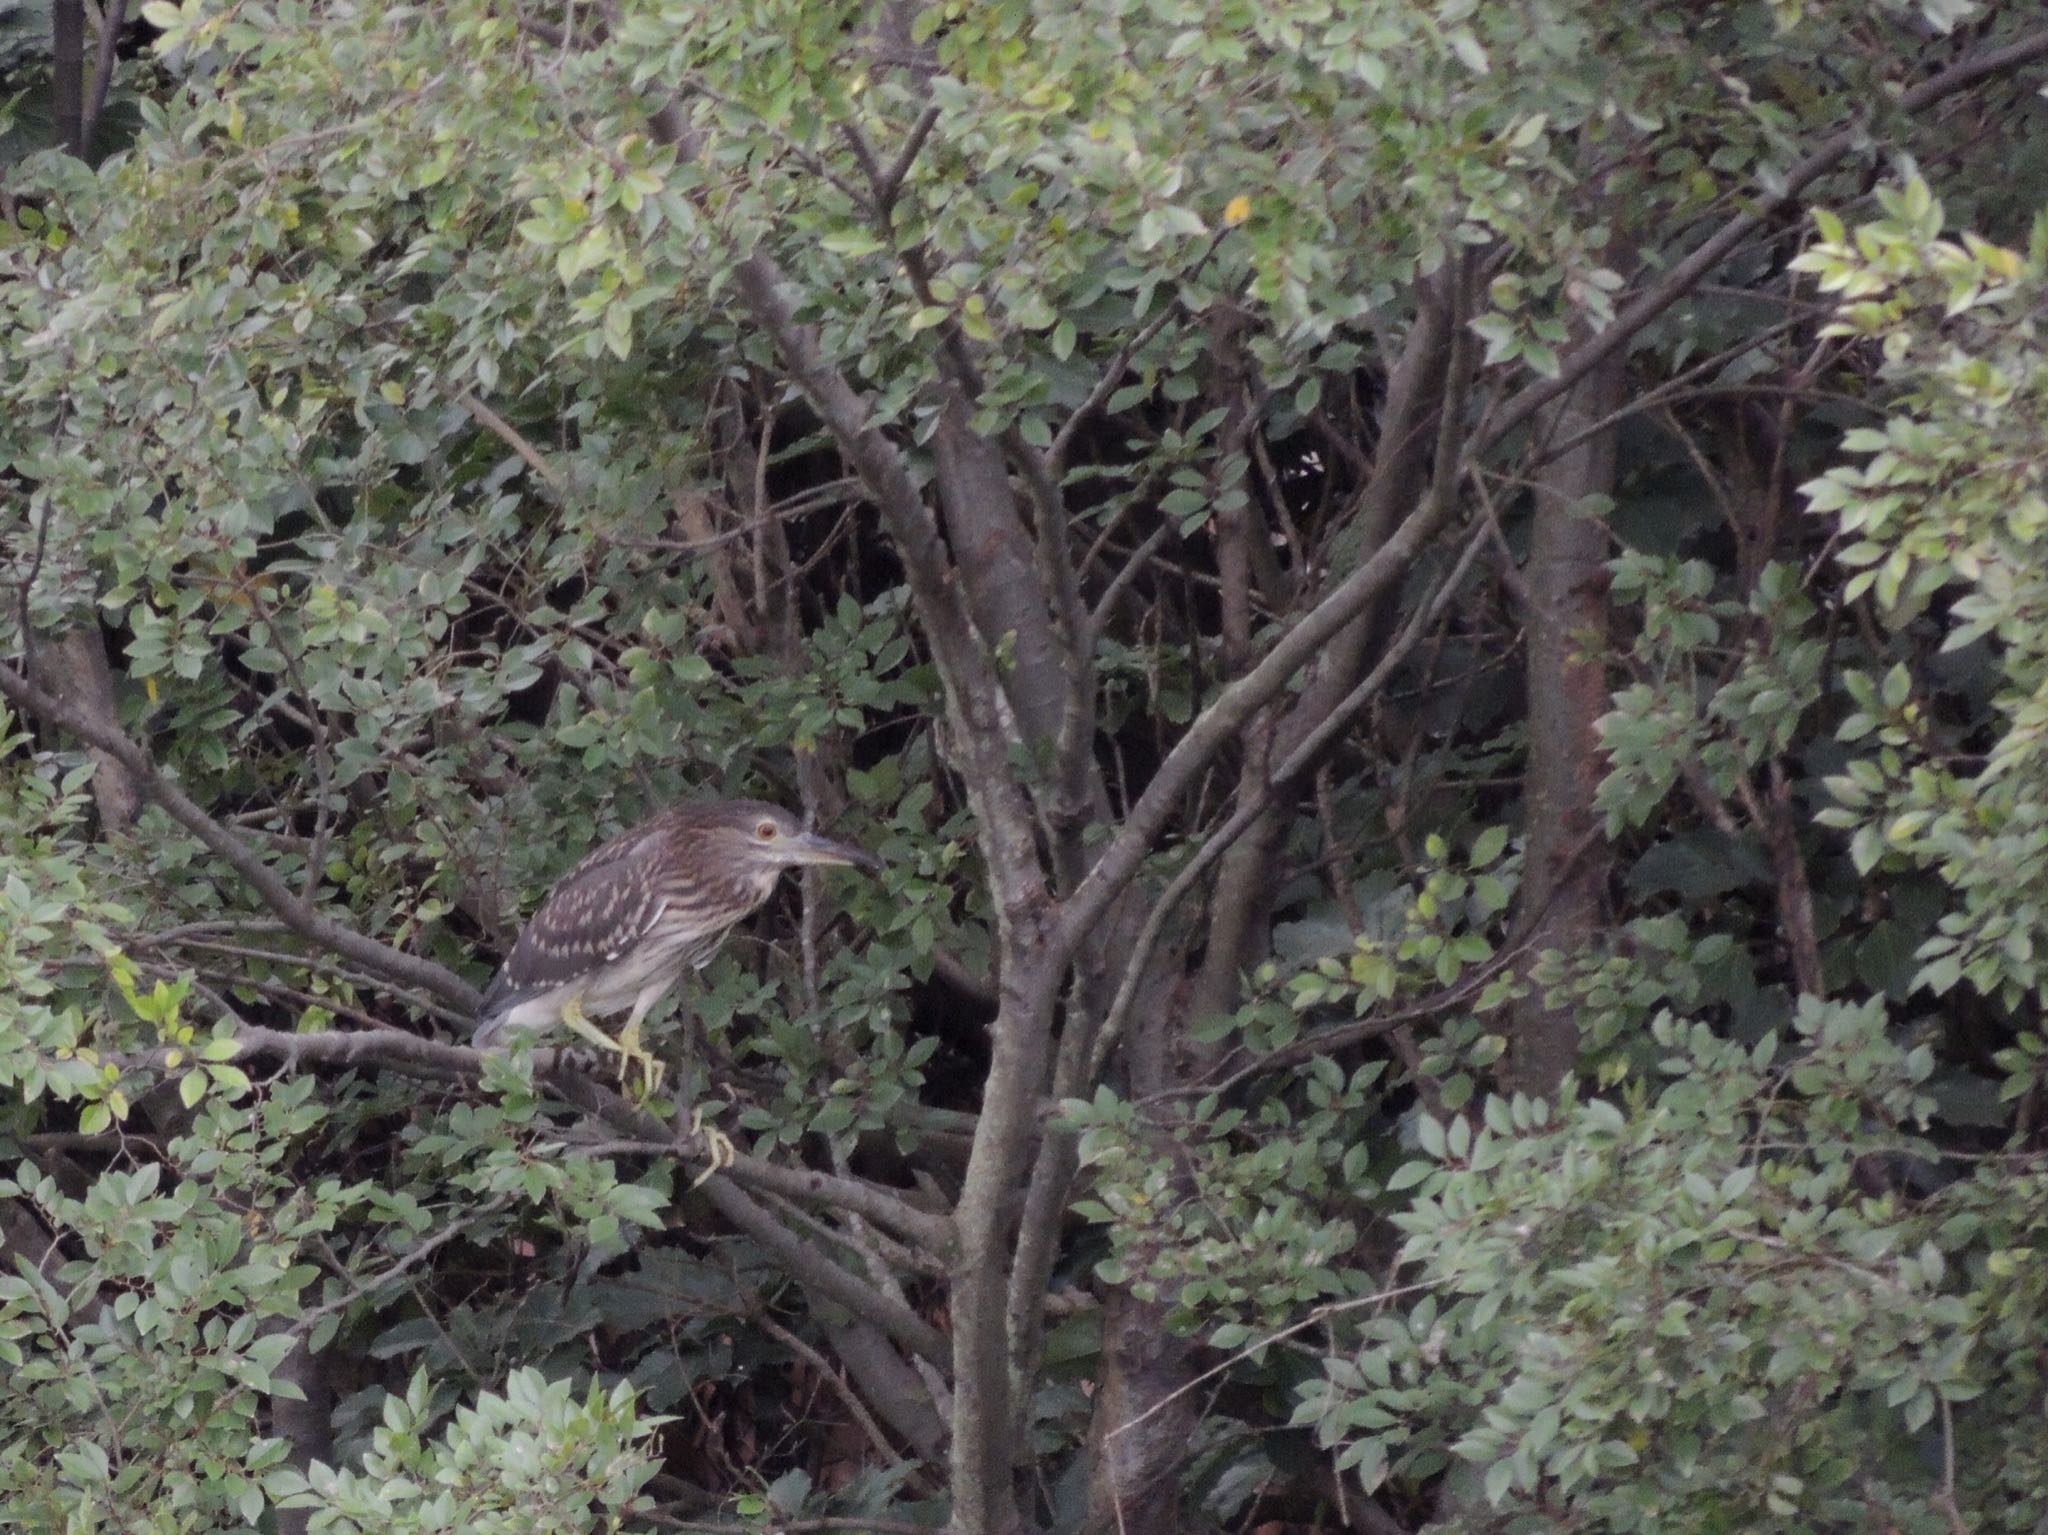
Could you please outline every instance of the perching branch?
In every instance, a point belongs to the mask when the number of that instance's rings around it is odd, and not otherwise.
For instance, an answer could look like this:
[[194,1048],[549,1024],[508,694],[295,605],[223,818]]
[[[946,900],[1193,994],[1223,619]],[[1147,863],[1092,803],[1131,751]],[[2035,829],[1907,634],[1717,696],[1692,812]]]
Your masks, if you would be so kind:
[[[285,1061],[289,1067],[386,1068],[439,1081],[480,1081],[486,1052],[421,1036],[396,1028],[294,1033],[243,1023],[236,1030],[236,1060],[267,1058]],[[919,1209],[869,1183],[818,1171],[782,1167],[741,1153],[725,1174],[767,1192],[856,1213],[886,1226],[943,1258],[950,1249],[950,1228],[945,1218]],[[569,1064],[579,1052],[544,1048],[534,1052],[535,1069],[575,1104],[636,1138],[618,1143],[624,1149],[700,1162],[702,1156],[691,1138],[677,1139],[668,1126]],[[123,1065],[163,1070],[167,1049],[123,1056]]]

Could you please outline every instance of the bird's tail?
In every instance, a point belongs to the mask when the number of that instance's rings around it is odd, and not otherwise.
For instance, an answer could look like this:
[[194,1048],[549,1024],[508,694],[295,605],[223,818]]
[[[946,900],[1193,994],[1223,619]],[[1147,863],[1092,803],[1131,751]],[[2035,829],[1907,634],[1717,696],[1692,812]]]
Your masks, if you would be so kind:
[[507,1031],[505,1027],[505,1011],[480,1013],[470,1040],[472,1047],[479,1049],[488,1049],[503,1043]]
[[470,1042],[474,1048],[485,1049],[504,1044],[511,1033],[510,1016],[523,999],[516,989],[506,983],[501,972],[486,990],[479,1005],[476,1024]]

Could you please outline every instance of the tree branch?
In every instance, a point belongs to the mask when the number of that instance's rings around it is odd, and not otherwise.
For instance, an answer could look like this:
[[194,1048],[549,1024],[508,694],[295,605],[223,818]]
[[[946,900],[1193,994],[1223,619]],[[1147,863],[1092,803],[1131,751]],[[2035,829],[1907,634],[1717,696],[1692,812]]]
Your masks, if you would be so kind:
[[952,1349],[947,1337],[905,1305],[882,1292],[795,1236],[733,1181],[715,1177],[703,1186],[703,1193],[728,1221],[750,1236],[774,1256],[793,1277],[820,1296],[836,1301],[880,1328],[899,1343],[943,1369],[951,1360]]
[[500,415],[466,389],[457,392],[454,398],[474,420],[498,437],[558,496],[567,489],[563,479],[537,447]]
[[90,147],[105,108],[117,62],[117,51],[120,34],[126,23],[127,0],[108,0],[101,19],[93,76],[81,118],[80,139],[83,146]]
[[[1311,771],[1323,752],[1380,691],[1400,663],[1448,605],[1490,531],[1482,524],[1468,541],[1457,563],[1429,601],[1418,606],[1407,625],[1368,675],[1278,765],[1264,794],[1239,807],[1166,887],[1149,915],[1128,961],[1122,981],[1097,1039],[1084,1083],[1095,1080],[1130,1013],[1152,951],[1173,908],[1201,876],[1262,814],[1274,798]],[[1437,500],[1454,501],[1454,497],[1440,495]]]
[[1138,869],[1170,819],[1181,795],[1257,709],[1276,698],[1329,638],[1347,625],[1407,568],[1415,555],[1449,522],[1456,505],[1456,495],[1440,492],[1390,535],[1379,549],[1280,639],[1246,675],[1229,685],[1198,715],[1163,761],[1090,874],[1062,909],[1056,938],[1062,952],[1070,955]]
[[885,218],[890,213],[917,158],[940,116],[938,107],[927,107],[908,133],[896,159],[882,176],[875,181],[874,192],[877,208]]
[[[487,1052],[388,1027],[296,1033],[236,1021],[234,1060],[277,1059],[293,1070],[309,1065],[333,1069],[388,1069],[434,1082],[479,1082]],[[724,1171],[732,1180],[780,1196],[853,1212],[892,1230],[943,1261],[951,1254],[954,1238],[950,1221],[862,1180],[804,1168],[789,1168],[741,1153]],[[689,1135],[678,1137],[660,1120],[631,1104],[575,1065],[582,1052],[544,1047],[533,1052],[535,1068],[567,1101],[625,1132],[627,1138],[608,1143],[612,1149],[651,1156],[672,1156],[687,1164],[702,1163],[704,1155]],[[174,1049],[190,1058],[192,1048],[167,1046],[108,1057],[127,1070],[164,1071]]]
[[0,666],[0,693],[15,707],[68,731],[121,764],[142,791],[239,874],[290,929],[317,946],[349,959],[371,973],[404,986],[420,988],[473,1015],[480,994],[459,976],[435,962],[390,947],[338,923],[301,898],[259,854],[161,773],[151,754],[124,733],[50,695],[5,666]]
[[[1806,189],[1870,140],[1861,125],[1840,129],[1787,171],[1780,190],[1759,196],[1748,211],[1736,216],[1675,266],[1657,286],[1627,305],[1611,325],[1570,353],[1557,376],[1529,386],[1508,401],[1473,443],[1475,456],[1496,445],[1546,407],[1572,390],[1591,372],[1692,290],[1747,238],[1780,212],[1797,205]],[[2048,30],[1967,58],[1901,94],[1898,107],[1911,115],[1986,80],[2048,57]]]

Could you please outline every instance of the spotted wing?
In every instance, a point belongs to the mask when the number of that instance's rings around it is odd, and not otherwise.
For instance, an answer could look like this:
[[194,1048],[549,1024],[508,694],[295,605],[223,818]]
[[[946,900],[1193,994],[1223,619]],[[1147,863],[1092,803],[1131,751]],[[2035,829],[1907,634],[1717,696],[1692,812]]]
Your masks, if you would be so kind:
[[661,878],[659,838],[631,835],[592,853],[558,882],[523,929],[485,996],[480,1014],[486,1020],[529,998],[593,974],[628,952],[658,919],[666,903]]

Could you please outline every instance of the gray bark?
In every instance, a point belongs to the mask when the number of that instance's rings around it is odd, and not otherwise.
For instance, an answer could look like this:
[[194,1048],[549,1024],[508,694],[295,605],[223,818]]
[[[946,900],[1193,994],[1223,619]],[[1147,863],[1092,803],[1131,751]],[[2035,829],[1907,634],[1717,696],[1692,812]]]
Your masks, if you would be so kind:
[[[121,730],[117,700],[102,635],[90,618],[56,636],[43,639],[34,649],[35,671],[40,687],[71,709],[114,734]],[[94,766],[92,786],[103,834],[118,834],[132,825],[142,809],[143,793],[134,773],[109,750],[89,743],[86,748]]]
[[[1523,575],[1528,598],[1526,664],[1528,702],[1524,810],[1527,833],[1519,928],[1536,952],[1582,948],[1598,927],[1607,868],[1593,800],[1603,773],[1596,726],[1610,701],[1606,675],[1608,526],[1605,517],[1580,511],[1587,497],[1613,495],[1617,444],[1612,428],[1590,435],[1543,468],[1536,483],[1531,547]],[[1550,1091],[1573,1066],[1579,1044],[1574,1013],[1550,1006],[1536,989],[1518,1003],[1508,1074],[1516,1087],[1535,1094]],[[1622,403],[1626,358],[1611,353],[1551,417],[1547,426],[1559,441],[1576,438]]]

